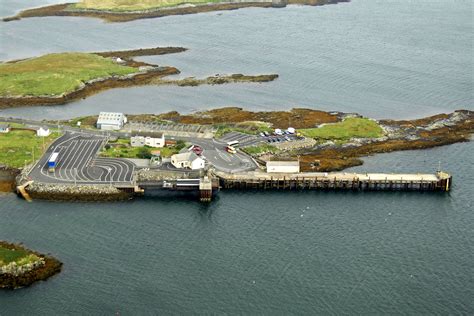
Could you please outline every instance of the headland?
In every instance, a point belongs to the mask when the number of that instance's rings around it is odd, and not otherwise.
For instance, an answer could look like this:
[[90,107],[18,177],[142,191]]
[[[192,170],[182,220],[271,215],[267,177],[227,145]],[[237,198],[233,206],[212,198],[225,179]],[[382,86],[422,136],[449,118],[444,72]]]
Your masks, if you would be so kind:
[[[329,112],[298,108],[287,111],[254,112],[236,108],[223,108],[184,115],[175,112],[145,115],[128,115],[125,123],[115,129],[103,128],[101,119],[124,114],[103,112],[100,116],[83,117],[61,122],[44,122],[7,118],[0,119],[3,124],[18,124],[7,136],[40,125],[58,130],[59,139],[49,141],[36,156],[39,160],[31,159],[16,179],[17,192],[28,199],[83,200],[122,200],[157,191],[205,192],[201,199],[207,201],[219,188],[298,189],[359,189],[435,190],[448,191],[451,186],[451,176],[439,169],[436,174],[390,175],[380,172],[364,175],[336,172],[362,163],[361,157],[383,152],[426,148],[468,141],[474,131],[474,112],[465,110],[407,121],[374,120],[355,113]],[[20,148],[12,148],[8,151],[22,153],[21,144],[16,143]],[[12,160],[5,157],[0,162],[6,164]],[[31,154],[25,152],[17,161]]]

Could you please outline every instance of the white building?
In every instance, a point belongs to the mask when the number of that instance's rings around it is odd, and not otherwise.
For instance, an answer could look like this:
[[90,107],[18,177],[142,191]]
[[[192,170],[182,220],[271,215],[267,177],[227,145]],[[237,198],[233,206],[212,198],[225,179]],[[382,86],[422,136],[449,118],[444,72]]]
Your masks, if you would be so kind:
[[50,135],[51,133],[49,128],[47,127],[40,127],[36,129],[36,132],[37,136],[44,137],[46,137]]
[[0,124],[0,133],[9,133],[10,131],[10,125],[8,124]]
[[299,161],[267,161],[266,165],[267,171],[267,173],[299,173],[300,171],[300,165]]
[[165,138],[164,134],[161,134],[161,136],[156,135],[150,136],[132,136],[131,139],[131,146],[134,147],[138,147],[147,146],[157,148],[161,148],[165,146]]
[[127,121],[127,120],[126,116],[122,113],[108,112],[100,112],[96,125],[98,129],[105,130],[120,130]]
[[171,156],[171,163],[174,167],[179,168],[189,168],[193,170],[203,169],[205,166],[205,161],[194,153],[195,152],[185,152],[187,153],[176,154]]

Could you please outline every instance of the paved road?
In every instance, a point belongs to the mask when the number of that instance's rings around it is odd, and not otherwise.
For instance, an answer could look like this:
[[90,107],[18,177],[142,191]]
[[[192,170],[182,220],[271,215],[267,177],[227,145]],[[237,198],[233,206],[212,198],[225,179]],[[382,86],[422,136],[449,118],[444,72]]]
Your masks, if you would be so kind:
[[251,170],[255,170],[257,166],[254,162],[248,155],[238,152],[235,154],[228,153],[224,148],[228,145],[224,142],[213,139],[209,140],[198,139],[193,142],[202,147],[203,151],[202,156],[213,166],[218,170],[231,173],[247,171]]
[[[107,141],[106,137],[88,134],[67,132],[59,138],[49,147],[47,151],[29,173],[29,177],[33,180],[48,183],[70,183],[72,182],[93,184],[114,183],[124,183],[132,181],[135,165],[131,162],[125,159],[107,158],[98,158],[97,155]],[[59,153],[55,171],[50,173],[48,170],[48,161],[53,152]]]

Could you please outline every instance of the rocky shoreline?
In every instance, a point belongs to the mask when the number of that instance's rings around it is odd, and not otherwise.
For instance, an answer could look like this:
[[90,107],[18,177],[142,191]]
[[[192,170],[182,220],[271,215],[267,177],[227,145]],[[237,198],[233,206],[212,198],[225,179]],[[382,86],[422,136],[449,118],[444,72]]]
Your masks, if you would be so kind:
[[0,289],[16,289],[28,286],[38,281],[43,281],[60,272],[62,267],[62,263],[53,257],[30,250],[21,245],[17,244],[9,243],[5,241],[0,241],[0,247],[17,251],[27,251],[31,257],[35,259],[30,263],[20,265],[14,262],[0,266]]
[[14,16],[3,18],[3,21],[8,22],[18,20],[23,18],[57,16],[65,16],[86,17],[99,18],[109,22],[126,22],[141,19],[157,18],[174,15],[184,15],[227,10],[233,10],[250,7],[269,8],[275,8],[284,7],[288,4],[293,4],[313,6],[317,6],[329,4],[336,4],[340,2],[350,2],[350,0],[283,0],[279,1],[267,1],[245,2],[228,2],[204,4],[200,5],[172,7],[141,11],[119,12],[114,11],[82,9],[77,9],[73,7],[74,3],[68,3],[48,6],[24,10]]
[[14,168],[9,167],[4,165],[0,165],[0,192],[12,192],[15,188],[16,186],[15,181],[16,177],[20,174],[21,170]]

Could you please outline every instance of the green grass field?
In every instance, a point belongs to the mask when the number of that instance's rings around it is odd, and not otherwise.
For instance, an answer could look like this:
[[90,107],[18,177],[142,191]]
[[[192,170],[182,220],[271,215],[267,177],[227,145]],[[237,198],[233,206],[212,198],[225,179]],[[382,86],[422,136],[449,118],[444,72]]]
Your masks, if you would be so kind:
[[271,145],[265,144],[263,145],[257,146],[244,147],[245,152],[251,155],[256,155],[264,153],[276,153],[280,150],[276,147]]
[[341,122],[325,125],[319,128],[300,129],[298,131],[307,137],[329,140],[348,140],[351,138],[375,138],[383,136],[383,130],[376,122],[365,118],[348,118]]
[[46,149],[51,142],[59,136],[58,132],[54,132],[49,136],[44,138],[44,148],[43,147],[43,137],[37,137],[35,131],[19,130],[14,130],[6,134],[0,133],[0,163],[15,168],[23,167],[25,163],[29,164],[33,162],[33,152],[36,161],[44,152],[44,149]]
[[111,59],[102,57],[98,55],[85,53],[61,53],[57,54],[49,54],[36,58],[28,59],[12,63],[0,63],[0,96],[57,96],[78,89],[83,82],[98,78],[109,77],[113,75],[125,75],[137,72],[136,68],[124,66],[117,64]]
[[11,262],[18,261],[30,254],[27,251],[23,250],[11,250],[2,246],[0,246],[0,266],[3,264],[8,264]]
[[76,9],[93,9],[97,10],[118,11],[139,11],[162,8],[163,7],[170,7],[177,6],[183,4],[197,4],[214,3],[223,2],[220,0],[82,0],[76,4],[73,4],[72,7]]

